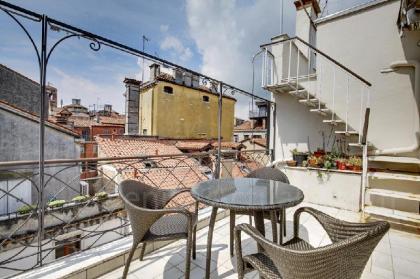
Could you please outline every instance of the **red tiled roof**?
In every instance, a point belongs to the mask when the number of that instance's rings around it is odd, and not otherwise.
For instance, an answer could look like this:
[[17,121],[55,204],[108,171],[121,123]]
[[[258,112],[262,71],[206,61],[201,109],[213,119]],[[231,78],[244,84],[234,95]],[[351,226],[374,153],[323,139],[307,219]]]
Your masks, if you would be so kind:
[[[201,166],[197,160],[184,156],[177,156],[175,157],[152,157],[146,160],[134,160],[115,163],[113,165],[121,175],[123,179],[136,179],[150,185],[161,188],[189,188],[201,181],[209,179],[204,174],[206,167]],[[151,156],[159,154],[164,155],[176,155],[183,154],[180,150],[173,145],[166,144],[155,140],[147,140],[134,138],[122,138],[112,139],[97,137],[95,139],[98,144],[98,152],[100,156],[105,157],[143,156],[147,155]],[[188,195],[181,195],[174,200],[177,205],[193,204],[193,199]]]
[[[238,150],[243,148],[245,146],[241,143],[237,142],[221,142],[221,148],[224,149],[234,149]],[[213,148],[217,148],[218,147],[218,143],[217,141],[212,143]]]
[[202,151],[210,149],[212,147],[210,143],[207,141],[179,141],[174,145],[179,149],[185,151]]
[[262,126],[259,126],[252,128],[252,122],[250,120],[246,120],[248,121],[245,121],[241,124],[237,126],[234,127],[234,130],[264,130]]
[[255,139],[251,139],[251,143],[254,143],[263,147],[266,147],[267,145],[267,139],[265,138],[253,138]]
[[100,116],[100,123],[105,124],[120,125],[124,125],[125,123],[125,116],[123,115],[121,116],[114,116],[110,117],[106,116]]

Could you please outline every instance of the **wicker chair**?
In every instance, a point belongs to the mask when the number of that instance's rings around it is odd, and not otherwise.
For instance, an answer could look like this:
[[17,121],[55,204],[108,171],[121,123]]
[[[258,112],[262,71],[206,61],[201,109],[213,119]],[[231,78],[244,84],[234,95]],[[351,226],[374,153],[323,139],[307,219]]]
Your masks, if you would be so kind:
[[[278,181],[286,183],[290,183],[287,177],[283,172],[278,169],[270,167],[265,167],[252,171],[245,177],[252,178],[269,179]],[[230,253],[233,257],[234,244],[234,238],[233,234],[235,225],[235,219],[236,215],[250,215],[249,223],[252,224],[252,219],[251,215],[254,213],[247,211],[236,211],[230,210]],[[273,241],[277,242],[277,221],[279,217],[284,218],[285,217],[284,210],[280,212],[272,212],[264,214],[264,218],[271,220],[272,226],[272,231]],[[282,221],[283,226],[281,230],[281,234],[286,231],[284,224],[286,224]],[[280,239],[282,239],[282,235],[280,235]]]
[[[360,278],[367,262],[375,247],[390,227],[388,222],[383,221],[368,223],[352,223],[339,220],[312,208],[303,207],[296,211],[294,217],[294,238],[281,245],[272,242],[263,237],[255,228],[246,224],[241,224],[235,227],[235,245],[239,278],[243,278],[245,273],[255,269],[259,271],[261,277],[267,278]],[[302,212],[306,212],[314,216],[325,229],[333,244],[318,248],[315,248],[298,236],[299,230],[299,217]],[[241,231],[251,236],[257,243],[263,247],[264,252],[243,256],[241,245]]]
[[140,260],[142,260],[147,242],[178,239],[187,239],[185,278],[189,278],[191,257],[191,251],[193,259],[195,259],[196,243],[195,239],[197,218],[197,206],[195,214],[184,208],[164,208],[175,196],[181,193],[189,191],[191,189],[159,189],[134,180],[126,180],[120,183],[119,188],[120,195],[125,204],[131,224],[133,235],[133,244],[128,257],[122,278],[126,278],[133,255],[139,244],[143,244],[140,251]]

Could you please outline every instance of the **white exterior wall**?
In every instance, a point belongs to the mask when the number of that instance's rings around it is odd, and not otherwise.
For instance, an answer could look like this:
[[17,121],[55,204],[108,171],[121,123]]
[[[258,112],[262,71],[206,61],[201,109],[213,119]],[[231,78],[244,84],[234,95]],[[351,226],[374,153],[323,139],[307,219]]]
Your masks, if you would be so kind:
[[327,171],[322,171],[312,170],[305,168],[290,168],[286,167],[281,170],[288,176],[290,183],[303,191],[305,197],[304,201],[316,204],[328,206],[355,211],[356,212],[360,211],[361,185],[361,174],[356,174]]
[[[386,1],[386,2],[352,14],[339,17],[326,21],[319,21],[317,35],[317,47],[372,83],[370,102],[371,112],[368,139],[376,148],[381,149],[401,148],[415,146],[417,141],[415,133],[419,131],[419,102],[420,88],[415,88],[415,75],[414,68],[402,68],[395,72],[381,74],[381,70],[389,68],[391,63],[396,61],[415,60],[420,63],[420,48],[416,45],[420,38],[420,32],[408,32],[404,37],[400,37],[396,23],[400,1]],[[350,125],[357,129],[359,125],[358,116],[351,116],[349,120]],[[355,113],[358,109],[355,101],[350,111]],[[328,80],[324,80],[323,84],[328,87]]]

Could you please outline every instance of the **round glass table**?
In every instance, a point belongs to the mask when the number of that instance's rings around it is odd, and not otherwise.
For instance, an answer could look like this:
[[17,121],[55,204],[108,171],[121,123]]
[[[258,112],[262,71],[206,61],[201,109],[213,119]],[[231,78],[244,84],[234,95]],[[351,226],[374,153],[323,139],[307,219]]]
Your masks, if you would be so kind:
[[212,237],[218,208],[228,209],[232,210],[253,212],[255,221],[255,226],[263,235],[265,234],[264,223],[264,212],[273,212],[297,205],[304,200],[303,192],[296,187],[289,184],[278,181],[254,178],[228,178],[226,179],[219,179],[202,182],[196,185],[191,188],[191,194],[193,198],[202,203],[213,207],[210,220],[207,244],[206,278],[209,278],[210,272],[211,255]]

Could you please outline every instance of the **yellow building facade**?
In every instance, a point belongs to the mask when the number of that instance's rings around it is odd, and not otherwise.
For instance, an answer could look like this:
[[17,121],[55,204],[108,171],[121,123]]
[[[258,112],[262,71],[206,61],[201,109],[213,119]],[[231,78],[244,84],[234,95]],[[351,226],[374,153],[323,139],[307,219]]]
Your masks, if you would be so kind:
[[[218,135],[218,95],[200,88],[187,87],[176,83],[162,80],[158,80],[153,84],[140,89],[139,104],[139,135],[158,136],[162,138],[181,139],[216,139]],[[222,141],[232,141],[233,136],[235,99],[224,95],[222,105]]]

